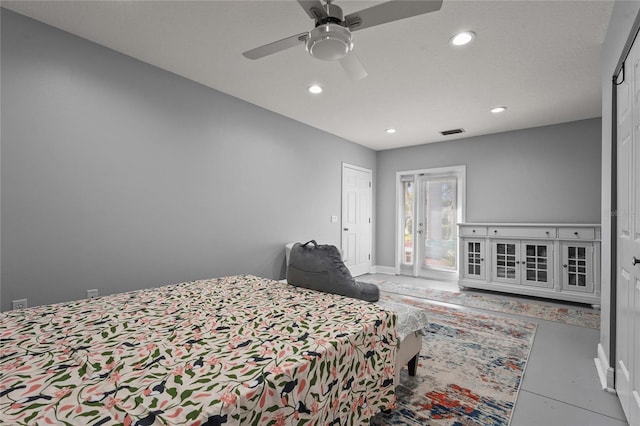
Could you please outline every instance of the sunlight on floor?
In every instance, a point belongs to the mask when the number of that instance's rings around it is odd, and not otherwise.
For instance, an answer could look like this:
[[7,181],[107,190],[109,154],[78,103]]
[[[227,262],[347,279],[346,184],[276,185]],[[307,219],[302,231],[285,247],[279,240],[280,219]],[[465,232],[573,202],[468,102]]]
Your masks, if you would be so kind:
[[362,281],[366,281],[370,279],[377,280],[392,281],[401,284],[414,286],[418,288],[427,288],[436,290],[456,292],[460,291],[457,282],[453,281],[441,281],[415,277],[400,275],[392,275],[377,273],[373,274],[367,274],[362,276],[356,277],[356,280]]

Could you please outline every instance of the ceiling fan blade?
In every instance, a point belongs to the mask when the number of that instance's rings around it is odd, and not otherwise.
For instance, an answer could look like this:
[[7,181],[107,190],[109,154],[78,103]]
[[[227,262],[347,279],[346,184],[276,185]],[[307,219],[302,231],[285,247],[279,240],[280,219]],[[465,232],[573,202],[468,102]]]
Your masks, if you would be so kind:
[[365,78],[368,74],[364,66],[358,57],[353,50],[347,54],[347,55],[340,59],[340,63],[347,74],[352,80],[356,81]]
[[322,4],[319,0],[298,0],[298,2],[302,8],[306,11],[310,18],[317,20],[327,17],[327,13],[324,8]]
[[393,0],[346,15],[344,21],[351,31],[359,30],[377,25],[395,21],[418,15],[440,10],[443,0]]
[[278,52],[295,46],[305,41],[309,37],[309,33],[305,32],[276,41],[250,50],[243,53],[243,56],[249,59],[258,59]]

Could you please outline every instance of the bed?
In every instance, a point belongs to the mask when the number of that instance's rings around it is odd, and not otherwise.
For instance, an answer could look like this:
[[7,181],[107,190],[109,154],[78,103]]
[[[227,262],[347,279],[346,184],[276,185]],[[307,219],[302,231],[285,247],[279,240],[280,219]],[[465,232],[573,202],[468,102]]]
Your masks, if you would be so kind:
[[[395,372],[395,385],[400,384],[400,371],[406,364],[409,376],[415,376],[424,334],[423,329],[429,325],[427,312],[409,305],[394,302],[386,299],[376,301],[380,307],[397,313],[398,349]],[[335,258],[332,258],[330,252],[334,251],[342,256],[341,250],[334,246],[318,245],[314,239],[301,246],[306,246],[312,243],[310,247],[312,252],[319,247],[323,248],[320,252],[312,254],[325,260],[309,262],[310,253],[298,255],[297,267],[307,271],[307,279],[313,282],[313,288],[323,287],[324,277],[317,279],[312,276],[320,272],[325,272],[329,275],[333,275],[335,282],[331,282],[331,277],[325,291],[331,292],[336,286],[338,282],[347,287],[352,285],[353,278],[343,261],[340,269],[336,265]],[[291,261],[291,254],[296,243],[290,242],[285,245],[285,263],[288,275]],[[379,296],[378,288],[374,284],[363,282],[357,282],[361,285],[373,286],[376,291],[370,293]],[[302,280],[293,284],[305,287],[306,283]],[[280,282],[289,282],[290,277],[288,277]]]
[[398,334],[396,312],[379,305],[294,287],[277,281],[246,275],[198,281],[0,314],[0,418],[9,424],[136,425],[166,424],[171,425],[366,424],[378,411],[394,407]]

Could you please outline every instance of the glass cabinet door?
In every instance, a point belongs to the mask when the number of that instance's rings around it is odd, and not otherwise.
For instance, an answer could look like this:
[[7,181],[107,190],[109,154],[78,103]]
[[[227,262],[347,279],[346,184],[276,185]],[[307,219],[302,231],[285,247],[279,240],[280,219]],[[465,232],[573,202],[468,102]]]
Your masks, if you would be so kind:
[[523,268],[523,284],[536,286],[538,287],[553,288],[554,284],[553,279],[553,247],[551,244],[542,242],[522,242],[523,257],[520,261]]
[[493,241],[493,280],[511,283],[519,283],[519,259],[519,243],[502,241]]
[[480,279],[485,279],[484,252],[484,241],[480,240],[464,240],[464,267],[463,274],[465,278]]
[[571,243],[567,242],[562,244],[562,289],[571,291],[586,292],[590,293],[593,292],[593,245],[588,243]]

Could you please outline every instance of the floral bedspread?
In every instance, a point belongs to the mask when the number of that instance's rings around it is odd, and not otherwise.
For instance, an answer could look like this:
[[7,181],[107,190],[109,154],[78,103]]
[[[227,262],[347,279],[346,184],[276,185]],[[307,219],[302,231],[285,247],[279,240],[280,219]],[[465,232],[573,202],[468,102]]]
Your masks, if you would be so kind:
[[316,425],[329,424],[352,425],[366,424],[374,414],[395,404],[394,373],[397,342],[396,314],[371,303],[294,287],[287,284],[252,276],[235,276],[186,283],[74,302],[7,312],[0,315],[0,422],[15,425],[63,424],[68,425]]

